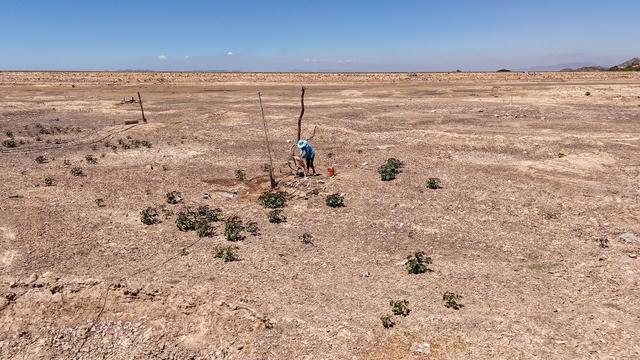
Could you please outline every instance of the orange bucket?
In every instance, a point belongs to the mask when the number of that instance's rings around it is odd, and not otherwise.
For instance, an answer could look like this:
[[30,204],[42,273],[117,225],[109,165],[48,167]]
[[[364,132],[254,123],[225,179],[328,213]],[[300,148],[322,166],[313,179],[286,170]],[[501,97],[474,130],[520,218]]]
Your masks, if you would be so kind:
[[335,175],[335,169],[332,167],[328,167],[327,170],[327,176],[330,177],[336,176]]

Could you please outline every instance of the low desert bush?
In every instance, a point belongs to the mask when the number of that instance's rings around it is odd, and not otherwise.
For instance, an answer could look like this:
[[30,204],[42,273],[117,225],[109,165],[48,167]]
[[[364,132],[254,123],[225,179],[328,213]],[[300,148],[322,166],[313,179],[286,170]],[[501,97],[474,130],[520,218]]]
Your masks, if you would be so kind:
[[344,198],[342,195],[335,193],[337,194],[332,194],[327,196],[326,199],[326,205],[333,208],[344,207]]
[[72,176],[81,177],[85,176],[84,172],[83,171],[80,167],[75,167],[70,170]]
[[35,158],[35,162],[39,164],[43,164],[48,162],[48,160],[45,156],[41,155],[40,155]]
[[156,209],[151,207],[148,208],[140,212],[140,218],[142,223],[146,225],[151,225],[155,224],[160,223],[159,215]]
[[56,180],[50,177],[46,177],[44,180],[45,187],[46,186],[56,186],[57,184]]
[[106,206],[105,201],[101,198],[99,198],[95,200],[96,204],[99,208],[105,207]]
[[94,165],[98,163],[98,162],[97,158],[93,155],[90,154],[85,156],[85,161],[90,164]]
[[389,158],[386,163],[382,165],[378,168],[378,172],[380,175],[382,181],[391,181],[396,179],[397,175],[402,172],[401,168],[405,165],[401,161],[395,158]]
[[246,173],[242,170],[236,170],[235,175],[236,179],[241,180],[239,181],[244,181],[246,178]]
[[281,223],[286,222],[287,218],[286,217],[283,213],[282,210],[272,210],[267,214],[268,220],[271,223],[277,224]]
[[196,211],[198,217],[205,218],[209,221],[212,222],[223,221],[222,210],[218,208],[214,208],[212,209],[208,206],[207,205],[203,205],[203,206],[198,207]]
[[411,310],[408,308],[409,302],[406,300],[403,300],[399,301],[390,301],[390,305],[392,309],[392,313],[395,315],[404,316],[408,316]]
[[406,269],[409,274],[421,274],[431,270],[427,266],[432,263],[432,259],[424,254],[424,252],[416,252],[415,254],[407,257],[407,261],[405,265]]
[[14,148],[18,146],[17,142],[13,139],[11,138],[3,141],[2,144],[5,147],[10,148]]
[[197,221],[195,225],[195,229],[198,236],[201,237],[211,237],[215,235],[215,232],[209,221],[205,219],[200,219],[202,220]]
[[256,222],[250,222],[246,225],[245,229],[247,232],[248,233],[254,236],[259,236],[260,234],[259,228]]
[[167,203],[170,204],[174,205],[183,202],[183,196],[181,192],[175,191],[172,191],[165,193],[165,198]]
[[427,188],[435,190],[441,188],[440,181],[438,178],[429,178],[426,183]]
[[239,258],[238,252],[237,254],[238,247],[234,246],[225,246],[219,245],[214,248],[214,256],[223,260],[225,261],[223,262],[228,262],[237,261]]
[[383,326],[386,330],[395,326],[395,323],[392,317],[392,315],[385,315],[387,316],[383,316],[380,318]]
[[308,233],[304,233],[300,238],[303,244],[308,245],[312,245],[314,244],[312,235]]
[[244,227],[240,218],[236,216],[232,216],[225,221],[225,227],[224,232],[225,238],[229,241],[235,242],[243,240],[245,238],[242,234]]
[[287,193],[283,191],[276,192],[266,192],[262,194],[258,199],[265,208],[276,209],[283,208],[286,204],[286,199]]
[[445,302],[444,306],[448,308],[451,308],[455,310],[459,310],[464,307],[464,305],[460,303],[462,297],[461,295],[446,291],[443,295],[443,301]]

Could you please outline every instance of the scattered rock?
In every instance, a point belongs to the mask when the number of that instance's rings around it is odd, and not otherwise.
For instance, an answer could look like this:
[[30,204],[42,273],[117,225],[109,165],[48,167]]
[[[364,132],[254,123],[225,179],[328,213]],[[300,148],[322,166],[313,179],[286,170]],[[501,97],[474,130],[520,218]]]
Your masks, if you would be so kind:
[[636,259],[637,258],[637,254],[628,254],[629,257],[633,259]]
[[26,282],[28,284],[30,284],[36,282],[38,279],[38,275],[35,273],[33,273],[28,279]]
[[430,344],[428,343],[413,343],[411,347],[411,351],[415,353],[424,354],[429,354],[430,352]]
[[371,276],[370,275],[370,274],[367,270],[365,273],[364,271],[361,275],[361,276],[366,278]]

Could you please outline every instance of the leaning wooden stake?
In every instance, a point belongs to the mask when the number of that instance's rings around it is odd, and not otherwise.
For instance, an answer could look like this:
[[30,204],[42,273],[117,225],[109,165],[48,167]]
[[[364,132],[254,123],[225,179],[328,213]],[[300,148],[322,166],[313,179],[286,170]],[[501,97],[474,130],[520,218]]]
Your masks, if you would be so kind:
[[262,118],[266,141],[268,154],[269,154],[269,163],[270,161],[269,171],[271,187],[272,189],[276,187],[277,183],[275,180],[273,173],[273,166],[271,146],[268,134],[267,126],[262,103],[260,90],[256,93],[258,95]]
[[301,138],[301,122],[305,111],[304,104],[305,87],[303,86],[301,89],[301,112],[298,119],[297,135],[297,139],[296,142],[300,140]]
[[144,123],[147,123],[147,120],[144,114],[144,111],[142,102],[140,92],[137,92],[138,97],[142,115],[142,119]]

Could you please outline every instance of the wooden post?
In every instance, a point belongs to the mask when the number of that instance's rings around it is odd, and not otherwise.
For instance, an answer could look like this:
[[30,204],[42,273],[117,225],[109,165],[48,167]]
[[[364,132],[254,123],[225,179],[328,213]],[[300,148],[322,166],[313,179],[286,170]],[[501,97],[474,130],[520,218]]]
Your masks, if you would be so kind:
[[138,97],[142,115],[142,119],[144,123],[147,123],[147,120],[144,114],[144,111],[142,102],[140,92],[137,92]]
[[304,105],[304,100],[305,90],[306,90],[304,86],[302,86],[301,91],[301,112],[298,119],[297,135],[297,139],[296,142],[298,142],[301,138],[301,123],[304,113],[305,110]]
[[265,135],[267,146],[267,150],[268,152],[270,165],[269,170],[270,180],[272,190],[277,186],[277,182],[275,180],[273,173],[273,166],[271,146],[268,134],[266,120],[262,103],[260,90],[257,93],[259,100],[259,102]]

